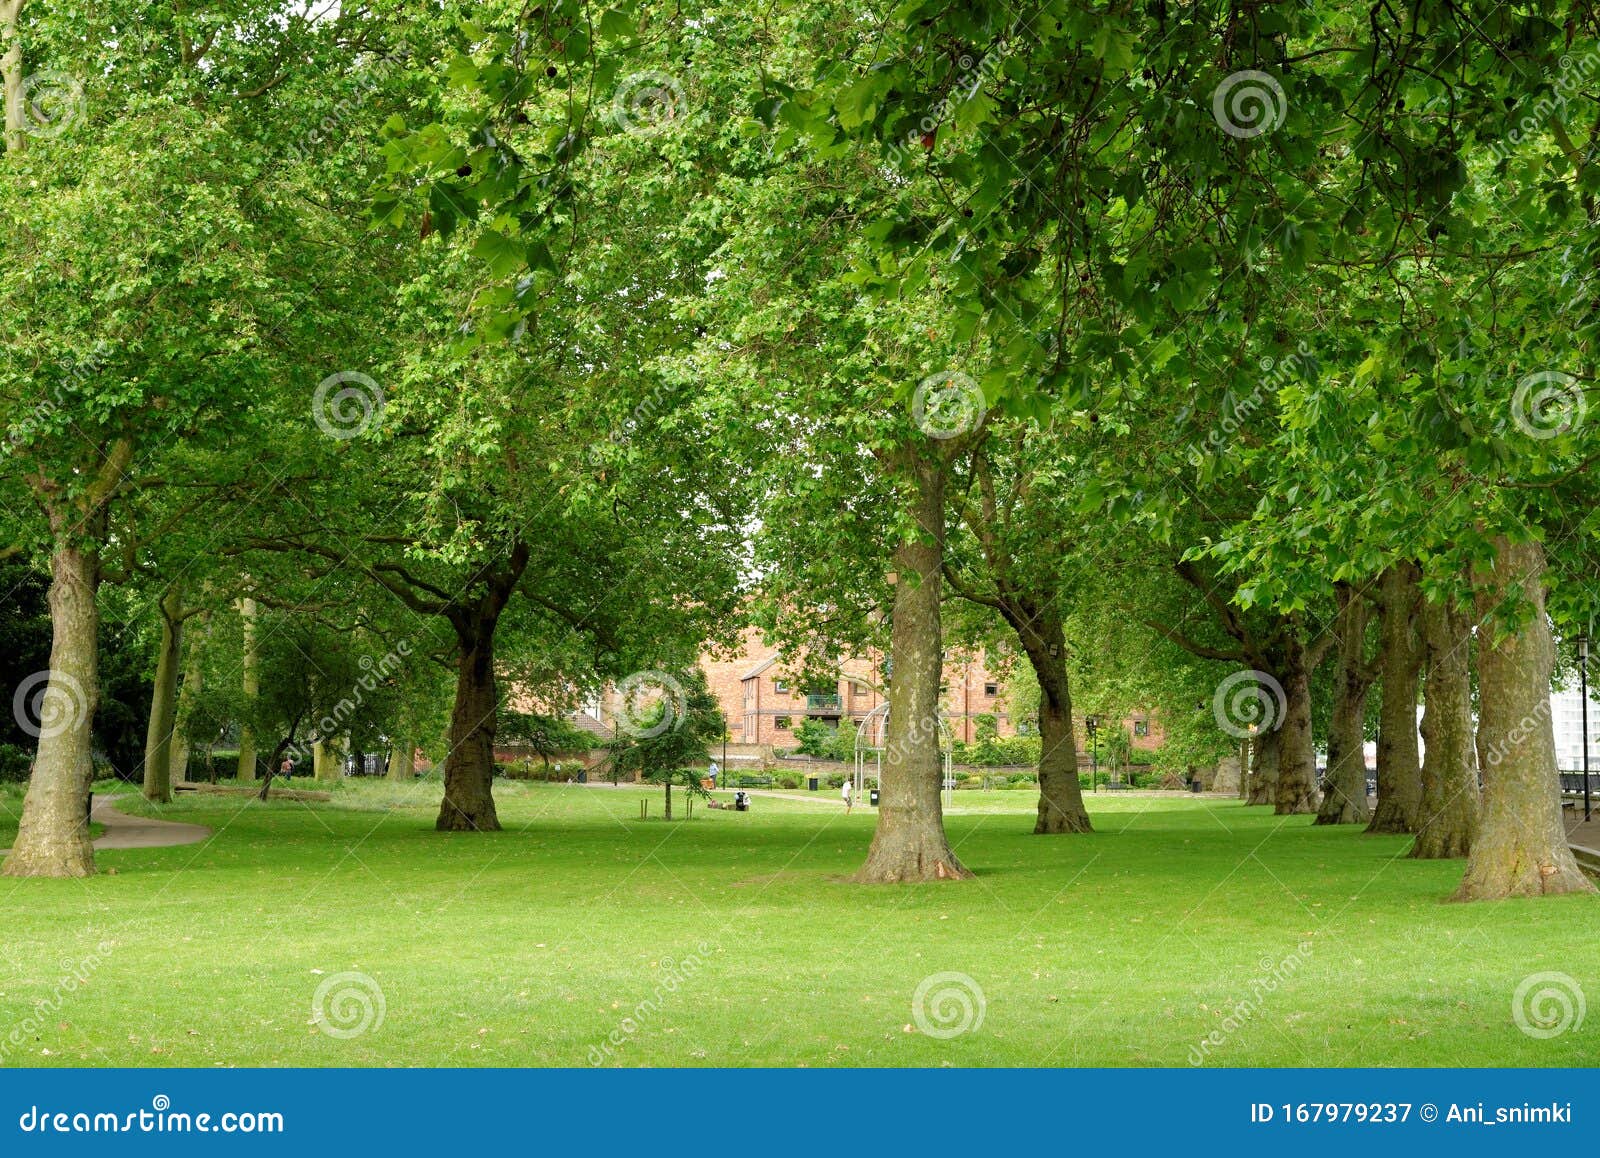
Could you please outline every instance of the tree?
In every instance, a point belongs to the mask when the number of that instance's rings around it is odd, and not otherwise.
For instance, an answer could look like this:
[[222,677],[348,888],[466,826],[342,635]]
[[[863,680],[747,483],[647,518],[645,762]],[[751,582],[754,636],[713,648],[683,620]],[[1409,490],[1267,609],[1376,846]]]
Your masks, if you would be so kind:
[[672,787],[678,783],[694,794],[708,797],[693,766],[705,761],[708,746],[726,734],[726,722],[715,697],[709,691],[704,673],[695,667],[671,673],[653,673],[620,689],[621,701],[617,707],[618,737],[608,745],[606,760],[613,775],[619,777],[637,774],[644,782],[659,784],[664,788],[664,817],[672,820]]

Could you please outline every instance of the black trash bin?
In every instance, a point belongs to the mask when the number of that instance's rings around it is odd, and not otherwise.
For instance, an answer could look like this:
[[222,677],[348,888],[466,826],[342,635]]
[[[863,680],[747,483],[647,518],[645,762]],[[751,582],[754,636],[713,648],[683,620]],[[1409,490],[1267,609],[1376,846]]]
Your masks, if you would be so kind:
[[587,784],[587,768],[578,772],[576,779],[579,784]]
[[879,805],[879,789],[875,787],[871,789],[870,788],[869,799],[870,804],[875,807]]
[[1198,778],[1190,781],[1190,789],[1192,793],[1199,794],[1202,790],[1202,786]]
[[813,792],[819,790],[819,778],[813,775],[808,778],[808,789]]

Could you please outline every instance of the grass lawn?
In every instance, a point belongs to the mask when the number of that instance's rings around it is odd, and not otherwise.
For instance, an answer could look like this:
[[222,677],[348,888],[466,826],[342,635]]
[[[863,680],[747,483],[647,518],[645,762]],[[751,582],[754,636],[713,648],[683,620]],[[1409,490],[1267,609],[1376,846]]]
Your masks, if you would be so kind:
[[[102,874],[86,881],[0,881],[0,1047],[7,1065],[522,1065],[642,1065],[1186,1065],[1204,1035],[1217,1031],[1206,1065],[1593,1065],[1600,1061],[1600,1019],[1545,1041],[1523,1034],[1512,1020],[1512,994],[1527,975],[1559,970],[1600,1001],[1600,897],[1469,905],[1441,904],[1461,876],[1461,862],[1408,862],[1403,838],[1374,838],[1216,799],[1091,797],[1098,833],[1082,837],[1032,837],[1030,793],[962,794],[947,827],[976,883],[861,888],[840,881],[860,863],[872,833],[872,809],[758,796],[752,813],[696,810],[692,821],[660,822],[660,791],[505,783],[497,787],[504,833],[472,836],[432,832],[438,785],[343,784],[331,805],[188,796],[151,814],[214,826],[214,839],[198,846],[99,853]],[[347,970],[368,975],[382,992],[383,1021],[355,1037],[334,1037],[311,1016],[316,989]],[[982,993],[982,1023],[948,1040],[919,1029],[912,996],[926,977],[964,973]],[[962,1006],[934,1000],[929,1026]],[[0,818],[19,809],[12,794],[0,798]],[[650,796],[652,820],[638,820],[642,795]]]

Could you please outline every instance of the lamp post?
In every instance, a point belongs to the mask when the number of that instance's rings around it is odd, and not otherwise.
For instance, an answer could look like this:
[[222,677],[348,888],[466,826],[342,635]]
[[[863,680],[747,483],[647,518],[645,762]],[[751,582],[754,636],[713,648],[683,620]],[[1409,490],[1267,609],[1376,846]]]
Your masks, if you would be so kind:
[[1095,715],[1086,715],[1085,720],[1085,728],[1091,740],[1092,753],[1091,776],[1092,791],[1098,793],[1097,758],[1097,735],[1099,723],[1099,717]]
[[1589,654],[1589,639],[1586,633],[1579,633],[1575,639],[1580,671],[1582,754],[1584,817],[1586,823],[1590,821],[1592,816],[1591,794],[1589,776],[1588,704],[1589,698],[1587,683],[1587,665]]

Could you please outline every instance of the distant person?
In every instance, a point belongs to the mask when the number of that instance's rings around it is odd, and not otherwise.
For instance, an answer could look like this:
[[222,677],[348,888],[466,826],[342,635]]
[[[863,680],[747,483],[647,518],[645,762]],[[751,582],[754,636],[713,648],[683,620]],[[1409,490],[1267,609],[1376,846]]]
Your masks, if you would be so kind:
[[283,778],[287,779],[292,777],[294,768],[294,760],[291,758],[285,758],[280,766],[279,775]]
[[846,807],[847,815],[851,812],[853,805],[853,788],[850,780],[846,779],[843,784],[841,792],[843,801]]
[[713,787],[717,786],[719,781],[720,768],[716,760],[712,758],[708,765],[708,777]]

